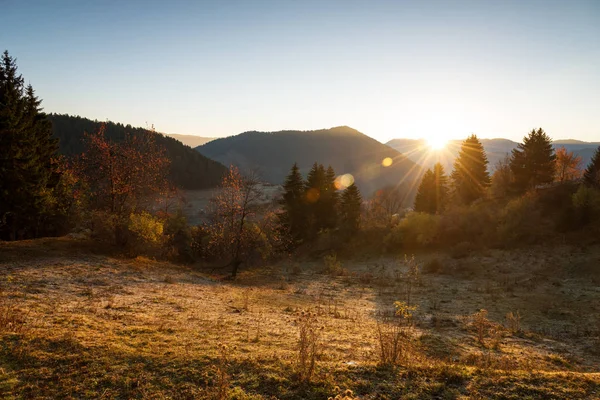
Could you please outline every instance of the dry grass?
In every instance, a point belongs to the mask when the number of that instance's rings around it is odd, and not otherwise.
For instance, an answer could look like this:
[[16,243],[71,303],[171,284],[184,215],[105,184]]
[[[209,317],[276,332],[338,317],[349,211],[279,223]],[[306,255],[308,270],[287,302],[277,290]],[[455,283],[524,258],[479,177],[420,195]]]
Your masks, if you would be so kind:
[[[423,263],[431,256],[440,259],[447,274],[427,274],[416,284],[406,281],[406,267],[387,259],[360,261],[342,260],[350,275],[334,276],[321,274],[322,262],[306,263],[292,271],[279,265],[243,272],[236,282],[225,282],[190,268],[139,258],[135,260],[95,253],[95,244],[64,239],[48,239],[30,242],[0,243],[0,267],[4,272],[0,287],[2,300],[24,311],[23,332],[2,332],[0,346],[0,398],[102,398],[106,399],[149,398],[325,399],[351,391],[351,398],[598,398],[600,389],[598,340],[600,291],[573,267],[599,255],[598,250],[583,253],[573,249],[540,249],[509,253],[500,251],[456,260],[437,255],[416,256]],[[394,315],[394,301],[406,299],[408,292],[415,307],[413,356],[395,368],[380,366],[376,322]],[[299,311],[311,309],[318,320],[320,348],[314,355],[314,370],[308,383],[297,375],[299,330],[295,320]],[[474,331],[462,322],[482,307],[488,311],[487,318],[498,325],[510,311],[520,310],[519,329],[504,329],[495,339],[500,345],[481,347]],[[467,273],[451,274],[465,262],[478,266]]]

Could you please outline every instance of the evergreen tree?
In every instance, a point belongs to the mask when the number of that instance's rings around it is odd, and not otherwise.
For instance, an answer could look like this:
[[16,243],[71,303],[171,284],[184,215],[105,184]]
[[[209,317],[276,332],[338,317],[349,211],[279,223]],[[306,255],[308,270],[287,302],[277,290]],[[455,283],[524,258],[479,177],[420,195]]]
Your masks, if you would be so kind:
[[592,188],[600,189],[600,148],[599,146],[586,169],[584,173],[583,180],[585,185],[589,187],[594,187]]
[[284,192],[282,199],[280,201],[283,211],[279,216],[280,223],[295,242],[300,241],[306,237],[307,224],[306,213],[305,190],[305,186],[303,178],[296,163],[294,163],[286,180],[283,186]]
[[423,177],[416,196],[414,207],[415,211],[421,212],[432,213],[430,214],[440,213],[446,205],[448,192],[448,180],[443,167],[440,163],[436,163],[432,171],[430,168]]
[[454,164],[454,168],[451,176],[455,198],[460,202],[467,205],[478,199],[484,197],[486,189],[490,184],[490,178],[487,169],[488,160],[484,149],[476,135],[472,135],[463,142],[457,158]]
[[325,173],[325,179],[323,189],[323,194],[321,198],[323,211],[323,226],[326,228],[336,228],[337,220],[338,197],[337,188],[335,184],[336,175],[334,169],[329,165]]
[[358,187],[353,183],[344,190],[341,196],[340,203],[340,208],[341,226],[344,232],[349,233],[354,233],[359,229],[360,223],[362,198]]
[[309,230],[312,236],[325,227],[325,220],[327,219],[326,212],[323,201],[322,202],[323,195],[326,190],[326,172],[323,166],[315,162],[312,167],[307,176],[305,198],[307,205],[306,211],[309,223]]
[[522,193],[529,189],[540,185],[554,182],[556,156],[552,144],[551,138],[540,128],[537,130],[532,130],[528,136],[524,137],[523,143],[519,144],[517,148],[512,151],[511,163],[510,165],[514,180],[513,187],[516,192]]
[[36,96],[31,86],[24,87],[24,79],[17,71],[16,61],[5,51],[0,62],[0,181],[3,185],[0,189],[0,238],[15,240],[22,238],[39,236],[45,232],[44,219],[51,213],[52,197],[52,188],[58,184],[58,175],[53,166],[52,160],[58,148],[57,140],[53,139],[50,125],[40,107],[41,102]]

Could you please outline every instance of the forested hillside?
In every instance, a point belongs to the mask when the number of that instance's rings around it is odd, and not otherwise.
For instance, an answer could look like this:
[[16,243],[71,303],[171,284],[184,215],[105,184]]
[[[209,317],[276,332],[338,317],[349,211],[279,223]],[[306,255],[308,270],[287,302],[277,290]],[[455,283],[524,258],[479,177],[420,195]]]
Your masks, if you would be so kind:
[[[143,134],[154,135],[157,144],[166,149],[167,156],[170,160],[170,179],[177,186],[184,189],[199,189],[217,186],[226,170],[223,165],[200,154],[174,138],[150,131],[143,128],[137,128],[119,123],[105,122],[105,134],[108,139],[119,142],[123,140],[129,132],[134,135]],[[67,156],[79,154],[84,150],[83,136],[85,132],[92,133],[98,130],[102,122],[76,116],[51,114],[47,117],[52,123],[53,135],[59,139],[60,152]]]
[[406,184],[409,188],[421,175],[421,167],[395,150],[356,130],[346,126],[310,131],[247,132],[234,136],[215,140],[197,148],[200,153],[226,165],[234,164],[242,169],[257,168],[263,178],[273,183],[283,183],[291,164],[296,162],[300,172],[305,175],[315,162],[330,165],[340,174],[350,173],[354,176],[357,186],[367,195],[384,186]]

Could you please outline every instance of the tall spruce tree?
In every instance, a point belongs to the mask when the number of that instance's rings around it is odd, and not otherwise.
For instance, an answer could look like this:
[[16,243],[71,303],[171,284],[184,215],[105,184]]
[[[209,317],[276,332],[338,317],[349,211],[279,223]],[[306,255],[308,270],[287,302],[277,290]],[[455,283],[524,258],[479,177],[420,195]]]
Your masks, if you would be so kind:
[[325,180],[321,200],[323,203],[323,215],[324,219],[323,224],[325,228],[335,228],[337,224],[337,214],[339,197],[335,183],[336,175],[334,169],[329,165],[325,173]]
[[448,180],[443,167],[440,163],[435,163],[433,170],[429,169],[423,177],[416,196],[414,206],[415,211],[433,214],[440,213],[447,203],[448,191]]
[[0,62],[0,238],[12,240],[38,236],[44,233],[44,219],[50,213],[52,189],[58,182],[58,175],[53,167],[52,160],[58,148],[57,140],[52,138],[51,127],[40,107],[41,102],[36,96],[31,86],[24,87],[24,80],[17,70],[16,60],[5,51]]
[[512,151],[510,167],[514,177],[513,186],[514,190],[518,193],[523,193],[529,189],[540,185],[552,183],[554,181],[555,169],[555,161],[556,157],[551,138],[540,128],[530,132],[528,136],[524,137],[523,143],[519,144],[517,148]]
[[358,188],[354,183],[344,190],[341,196],[340,203],[340,211],[341,227],[343,232],[351,234],[359,230],[360,224],[362,197]]
[[600,189],[600,147],[598,147],[584,173],[583,180],[585,185],[593,188]]
[[463,142],[454,166],[451,176],[455,199],[462,204],[470,204],[474,201],[484,197],[487,188],[490,184],[490,177],[487,168],[488,161],[487,156],[483,147],[476,135],[472,135]]
[[335,228],[337,220],[337,203],[338,197],[335,186],[335,171],[330,167],[326,170],[322,164],[315,162],[312,167],[307,176],[305,197],[307,205],[307,215],[309,219],[309,230],[312,236],[323,229]]
[[279,216],[280,223],[286,232],[290,235],[292,240],[297,243],[305,238],[307,233],[306,203],[305,198],[305,184],[302,176],[296,163],[294,163],[286,180],[283,186],[284,192],[280,204],[282,208],[282,212]]

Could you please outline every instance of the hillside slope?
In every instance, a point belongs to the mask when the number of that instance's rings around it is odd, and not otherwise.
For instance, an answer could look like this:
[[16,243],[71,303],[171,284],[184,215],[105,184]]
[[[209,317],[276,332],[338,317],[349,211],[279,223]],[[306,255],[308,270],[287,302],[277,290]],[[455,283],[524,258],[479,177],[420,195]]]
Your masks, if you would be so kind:
[[[128,133],[132,134],[153,135],[157,144],[165,148],[167,156],[171,161],[170,172],[170,179],[177,186],[183,189],[203,189],[217,186],[226,170],[224,166],[215,161],[203,156],[188,146],[173,138],[141,128],[135,128],[130,125],[117,124],[112,122],[105,122],[106,129],[105,133],[108,139],[119,142],[124,139]],[[91,133],[97,131],[102,122],[76,116],[51,114],[47,117],[52,123],[54,136],[60,139],[59,145],[61,153],[68,156],[79,154],[84,151],[83,137],[85,132]]]
[[[383,186],[405,184],[411,187],[420,177],[422,168],[395,150],[350,127],[343,126],[329,129],[310,131],[248,132],[225,138],[217,139],[197,148],[200,153],[226,165],[233,164],[245,169],[257,169],[264,179],[272,183],[282,183],[294,162],[297,163],[302,173],[306,174],[314,162],[332,166],[338,174],[349,173],[353,175],[361,191],[367,195]],[[385,167],[381,162],[388,157],[393,160],[392,165]]]

